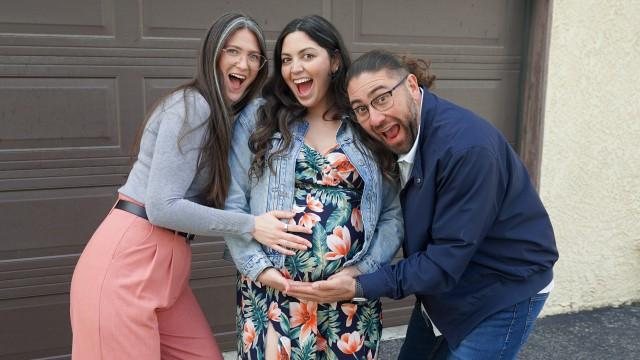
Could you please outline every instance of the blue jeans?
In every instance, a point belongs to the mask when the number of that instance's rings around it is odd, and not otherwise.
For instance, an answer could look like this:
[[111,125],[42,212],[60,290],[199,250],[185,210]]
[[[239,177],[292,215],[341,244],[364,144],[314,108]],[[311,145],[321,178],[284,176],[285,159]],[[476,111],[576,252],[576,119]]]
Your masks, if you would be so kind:
[[435,337],[431,326],[422,316],[419,302],[414,309],[409,324],[405,341],[401,349],[398,359],[403,360],[421,359],[444,360],[502,360],[515,359],[522,346],[527,340],[535,325],[535,321],[548,297],[548,293],[534,295],[528,299],[499,311],[488,317],[475,327],[461,342],[457,347],[451,348],[443,336]]

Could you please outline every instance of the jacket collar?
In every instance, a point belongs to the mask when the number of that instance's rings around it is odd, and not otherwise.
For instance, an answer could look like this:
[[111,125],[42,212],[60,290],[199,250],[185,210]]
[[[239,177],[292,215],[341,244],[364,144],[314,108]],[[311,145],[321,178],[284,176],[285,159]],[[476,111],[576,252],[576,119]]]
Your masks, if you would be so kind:
[[431,133],[433,121],[435,114],[437,97],[424,88],[422,88],[423,92],[422,105],[420,116],[420,123],[418,147],[414,160],[413,168],[408,180],[407,184],[412,181],[413,177],[419,179],[418,185],[422,185],[422,178],[424,177],[423,168],[424,157],[427,155],[423,153],[424,146],[429,140]]
[[[353,129],[353,125],[348,123],[350,120],[341,120],[342,122],[337,132],[336,138],[338,143],[343,144],[353,142],[355,134]],[[309,124],[305,119],[300,121],[296,121],[291,124],[291,129],[293,136],[297,138],[298,140],[303,141],[309,126]],[[279,132],[278,132],[273,135],[277,134],[281,136]]]
[[303,121],[294,121],[290,126],[291,131],[294,137],[298,138],[301,141],[303,141],[309,126],[308,122],[305,120],[301,120]]

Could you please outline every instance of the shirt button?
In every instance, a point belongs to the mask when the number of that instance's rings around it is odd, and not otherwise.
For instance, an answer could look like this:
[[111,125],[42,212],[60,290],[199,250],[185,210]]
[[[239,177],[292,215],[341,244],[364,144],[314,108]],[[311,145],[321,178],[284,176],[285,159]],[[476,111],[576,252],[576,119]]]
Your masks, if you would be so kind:
[[421,184],[422,180],[419,176],[417,179],[416,177],[416,182],[417,184]]

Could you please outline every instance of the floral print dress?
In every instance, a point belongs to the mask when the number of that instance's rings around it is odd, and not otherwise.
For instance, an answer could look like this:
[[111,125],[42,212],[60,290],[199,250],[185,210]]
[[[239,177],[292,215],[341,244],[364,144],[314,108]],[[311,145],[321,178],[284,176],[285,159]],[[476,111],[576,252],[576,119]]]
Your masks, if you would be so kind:
[[[381,321],[381,305],[379,299],[361,303],[343,302],[325,304],[301,301],[239,275],[237,287],[237,328],[238,338],[237,349],[240,359],[264,359],[265,342],[269,325],[275,330],[278,341],[278,359],[375,359],[382,328]],[[295,222],[312,229],[313,233],[306,236],[313,246],[305,251],[297,251],[295,255],[285,257],[285,268],[280,271],[287,277],[299,281],[314,281],[326,279],[340,270],[345,262],[353,257],[363,247],[364,235],[360,206],[364,184],[356,169],[337,145],[323,154],[304,144],[296,161],[295,184]]]

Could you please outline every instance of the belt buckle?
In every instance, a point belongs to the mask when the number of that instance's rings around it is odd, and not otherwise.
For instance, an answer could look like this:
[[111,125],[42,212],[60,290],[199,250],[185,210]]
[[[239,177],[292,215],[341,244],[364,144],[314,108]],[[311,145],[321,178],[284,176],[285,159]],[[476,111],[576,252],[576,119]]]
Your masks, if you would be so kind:
[[185,238],[185,240],[189,245],[195,236],[195,234],[182,232],[175,230],[177,231],[174,231],[176,235],[180,236]]

